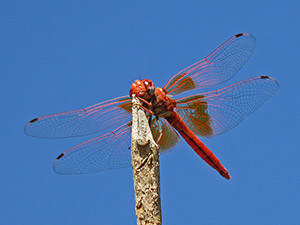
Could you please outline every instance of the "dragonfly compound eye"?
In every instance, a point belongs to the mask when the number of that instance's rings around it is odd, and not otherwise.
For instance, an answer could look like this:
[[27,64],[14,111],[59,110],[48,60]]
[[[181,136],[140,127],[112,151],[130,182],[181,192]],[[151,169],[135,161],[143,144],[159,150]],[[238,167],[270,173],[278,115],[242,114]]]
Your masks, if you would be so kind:
[[147,79],[146,79],[144,80],[143,81],[143,82],[147,91],[150,96],[152,96],[154,94],[155,88],[154,84],[151,80]]

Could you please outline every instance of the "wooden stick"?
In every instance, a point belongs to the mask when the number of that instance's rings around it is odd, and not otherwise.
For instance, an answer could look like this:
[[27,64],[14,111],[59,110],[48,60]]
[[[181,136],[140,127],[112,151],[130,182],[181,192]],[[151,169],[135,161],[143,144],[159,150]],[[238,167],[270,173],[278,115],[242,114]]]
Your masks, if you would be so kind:
[[160,188],[159,158],[159,148],[153,139],[149,124],[144,112],[140,106],[140,100],[133,95],[132,102],[132,139],[131,148],[132,164],[134,180],[134,185],[136,206],[135,207],[137,219],[137,225],[161,225],[161,211]]

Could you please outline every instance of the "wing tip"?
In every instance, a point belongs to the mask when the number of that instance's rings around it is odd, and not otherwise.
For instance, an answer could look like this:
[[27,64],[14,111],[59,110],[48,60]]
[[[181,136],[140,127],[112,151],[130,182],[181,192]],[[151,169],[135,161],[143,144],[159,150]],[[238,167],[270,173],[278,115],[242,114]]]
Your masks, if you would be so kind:
[[271,77],[267,76],[260,76],[261,79],[269,79]]
[[252,34],[248,33],[239,33],[235,35],[234,34],[234,38],[239,39],[237,38],[247,37],[251,39],[253,43],[253,48],[254,48],[256,40],[256,39]]
[[35,122],[39,120],[39,118],[35,118],[31,120],[25,125],[24,129],[24,133],[29,136],[35,136],[30,133],[30,129],[28,128],[32,127],[30,125]]
[[66,154],[62,153],[55,159],[58,160],[60,159]]
[[249,33],[242,32],[244,33],[239,33],[233,36],[237,38],[244,36],[255,37]]
[[263,75],[258,77],[261,79],[264,79],[273,81],[276,85],[278,90],[279,87],[279,84],[277,80],[269,76]]
[[39,120],[39,118],[35,118],[31,120],[30,119],[29,123],[33,123]]
[[57,164],[62,157],[66,155],[63,153],[61,153],[55,160],[53,164],[53,168],[52,166],[54,172],[57,174],[61,175],[65,174],[67,174],[61,171],[60,170],[58,166],[57,168]]
[[236,34],[235,37],[238,38],[244,35],[244,33],[238,33],[240,34]]

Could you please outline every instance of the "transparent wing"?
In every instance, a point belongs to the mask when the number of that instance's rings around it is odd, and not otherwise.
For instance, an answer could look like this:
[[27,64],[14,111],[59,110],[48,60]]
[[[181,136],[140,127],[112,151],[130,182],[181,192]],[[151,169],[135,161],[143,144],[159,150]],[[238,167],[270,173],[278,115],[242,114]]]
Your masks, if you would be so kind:
[[159,120],[153,119],[152,123],[151,124],[151,129],[154,140],[157,141],[160,135],[160,128],[162,131],[162,135],[158,143],[157,144],[159,145],[161,154],[166,152],[167,151],[172,149],[175,145],[179,143],[180,139],[179,135],[177,133],[174,129],[164,118],[160,118]]
[[85,142],[74,147],[64,152],[58,156],[54,163],[53,167],[55,172],[61,174],[83,174],[96,172],[104,170],[112,169],[116,169],[125,167],[129,167],[131,164],[131,149],[130,151],[131,143],[131,125],[126,123],[113,131]]
[[236,35],[232,37],[224,43],[208,56],[202,60],[197,62],[183,70],[171,78],[164,88],[167,92],[167,93],[175,95],[189,90],[203,88],[216,85],[224,82],[232,78],[238,71],[247,61],[251,55],[254,49],[255,45],[255,38],[251,35],[246,33],[242,33]]
[[[131,165],[131,122],[129,122],[121,126],[113,131],[80,144],[60,154],[55,161],[53,167],[55,172],[61,174],[80,174],[91,173],[111,169],[117,169],[127,167]],[[159,143],[161,153],[163,153],[175,146],[179,141],[179,136],[166,120],[163,119],[159,120],[152,120],[151,129],[153,133],[154,140],[157,140],[159,133],[159,127],[161,127],[163,133]]]
[[54,114],[46,116],[39,117],[32,120],[25,126],[25,133],[30,136],[38,137],[43,138],[58,138],[87,135],[101,131],[119,124],[123,122],[131,117],[131,99],[127,96],[123,96],[100,103],[94,105],[83,109],[77,110]]
[[279,87],[277,81],[270,77],[266,76],[259,76],[261,77],[256,77],[242,81],[221,89],[187,97],[176,100],[177,103],[176,110],[180,115],[188,126],[196,134],[205,137],[212,137],[216,135],[224,133],[231,129],[240,123],[244,118],[252,113],[256,110],[272,97]]

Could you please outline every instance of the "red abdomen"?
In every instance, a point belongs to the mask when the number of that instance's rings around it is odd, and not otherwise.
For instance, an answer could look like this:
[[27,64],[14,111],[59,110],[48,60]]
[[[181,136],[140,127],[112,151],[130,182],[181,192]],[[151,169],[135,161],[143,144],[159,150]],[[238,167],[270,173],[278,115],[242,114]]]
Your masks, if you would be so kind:
[[216,156],[205,146],[203,142],[199,140],[197,136],[189,129],[182,119],[177,113],[173,111],[171,116],[170,116],[166,118],[170,124],[174,127],[185,140],[193,149],[205,162],[218,171],[221,175],[227,179],[231,179],[231,178],[228,172],[220,162]]

